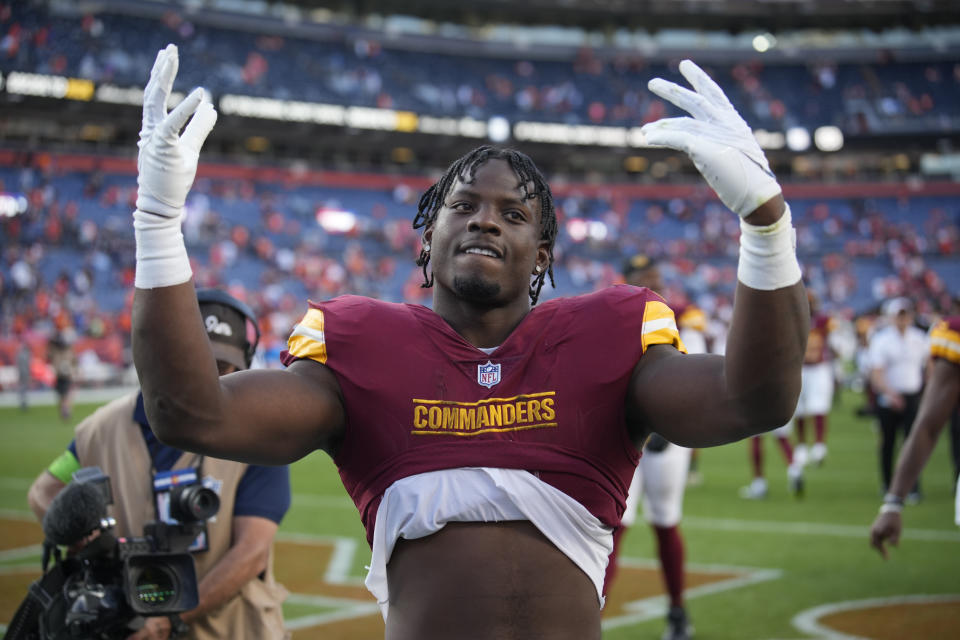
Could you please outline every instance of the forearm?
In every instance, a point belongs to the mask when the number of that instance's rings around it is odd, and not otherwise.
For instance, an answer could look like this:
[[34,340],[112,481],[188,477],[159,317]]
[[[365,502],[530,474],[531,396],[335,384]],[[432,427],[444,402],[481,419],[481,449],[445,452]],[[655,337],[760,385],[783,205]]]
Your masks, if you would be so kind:
[[941,429],[914,428],[902,449],[890,487],[888,492],[902,498],[906,497],[915,485],[935,446]]
[[934,364],[929,383],[921,399],[916,418],[900,455],[895,473],[891,483],[890,492],[902,498],[912,489],[929,458],[943,429],[956,405],[957,399],[960,394],[960,366],[938,359]]
[[38,521],[42,521],[53,500],[66,485],[66,484],[53,475],[47,469],[41,473],[28,490],[27,500],[30,508],[36,517]]
[[197,607],[181,614],[181,618],[188,624],[224,605],[239,593],[246,583],[254,579],[267,568],[269,553],[269,546],[255,545],[236,545],[229,550],[211,570],[203,577],[198,586],[199,603]]
[[[810,315],[805,289],[797,271],[793,284],[764,291],[739,281],[735,296],[734,313],[728,338],[724,369],[727,397],[742,415],[750,435],[781,426],[791,419],[800,392],[801,372],[809,329]],[[745,223],[766,226],[778,221],[785,208],[783,197],[777,196],[746,217]],[[791,247],[786,251],[788,259],[795,261]]]

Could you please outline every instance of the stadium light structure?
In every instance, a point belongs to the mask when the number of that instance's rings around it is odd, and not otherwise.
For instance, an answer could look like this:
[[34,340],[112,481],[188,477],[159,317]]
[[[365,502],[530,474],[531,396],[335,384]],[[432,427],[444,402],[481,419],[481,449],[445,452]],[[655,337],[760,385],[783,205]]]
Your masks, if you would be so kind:
[[492,116],[487,123],[487,136],[493,143],[502,143],[508,140],[510,136],[511,128],[510,122],[504,117],[500,116]]
[[790,127],[786,133],[786,142],[787,146],[791,151],[800,152],[806,151],[810,147],[811,141],[811,137],[809,131],[803,127]]
[[759,53],[763,53],[775,47],[777,43],[776,37],[769,33],[763,33],[755,36],[752,41],[752,45],[755,51]]
[[316,212],[316,218],[319,225],[327,232],[333,234],[346,234],[355,230],[358,223],[356,215],[349,211],[323,207]]
[[28,200],[23,194],[0,193],[0,217],[13,217],[25,213],[28,207]]
[[821,126],[814,131],[814,144],[820,151],[827,152],[834,152],[840,150],[844,144],[844,139],[842,131],[837,126]]

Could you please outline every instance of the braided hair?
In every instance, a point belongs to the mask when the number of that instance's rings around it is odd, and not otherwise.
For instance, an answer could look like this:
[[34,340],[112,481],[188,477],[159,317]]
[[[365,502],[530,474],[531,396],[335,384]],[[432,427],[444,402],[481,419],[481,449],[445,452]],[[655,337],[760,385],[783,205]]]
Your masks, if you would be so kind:
[[[538,273],[528,292],[534,306],[537,302],[545,280],[549,274],[551,285],[555,286],[553,267],[553,250],[558,231],[558,226],[552,193],[544,177],[530,158],[522,152],[485,145],[476,148],[455,161],[438,181],[423,193],[419,201],[418,210],[413,222],[413,229],[419,229],[434,224],[445,199],[456,179],[466,184],[473,182],[477,169],[491,159],[505,160],[518,177],[523,200],[540,199],[540,213],[541,241],[548,242],[549,265],[547,271]],[[431,254],[422,248],[416,264],[422,267],[425,281],[421,286],[427,289],[433,285],[433,275],[426,270]],[[528,185],[533,184],[532,191]]]

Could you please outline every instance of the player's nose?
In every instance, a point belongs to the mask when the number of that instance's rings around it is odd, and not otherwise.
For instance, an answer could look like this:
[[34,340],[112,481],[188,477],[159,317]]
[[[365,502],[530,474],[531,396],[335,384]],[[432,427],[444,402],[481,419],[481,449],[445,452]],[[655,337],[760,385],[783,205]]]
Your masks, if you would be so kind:
[[468,231],[483,232],[499,234],[501,230],[499,215],[495,207],[489,204],[481,204],[475,211],[468,222]]

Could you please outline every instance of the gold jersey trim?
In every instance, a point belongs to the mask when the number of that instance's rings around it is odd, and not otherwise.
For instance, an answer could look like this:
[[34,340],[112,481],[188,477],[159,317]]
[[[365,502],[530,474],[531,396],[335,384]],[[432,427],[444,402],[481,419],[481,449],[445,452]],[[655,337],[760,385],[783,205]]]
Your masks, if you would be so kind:
[[680,337],[673,311],[664,303],[657,300],[648,300],[644,307],[641,331],[642,351],[646,352],[649,346],[657,344],[671,344],[684,353],[688,352]]
[[324,313],[320,309],[310,308],[301,320],[299,324],[295,326],[288,340],[288,350],[291,356],[316,360],[325,365],[328,357],[325,341],[324,328]]
[[943,358],[951,362],[960,363],[960,332],[951,330],[946,322],[941,322],[935,327],[931,333],[931,356]]

